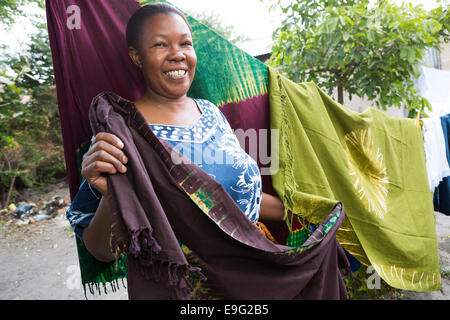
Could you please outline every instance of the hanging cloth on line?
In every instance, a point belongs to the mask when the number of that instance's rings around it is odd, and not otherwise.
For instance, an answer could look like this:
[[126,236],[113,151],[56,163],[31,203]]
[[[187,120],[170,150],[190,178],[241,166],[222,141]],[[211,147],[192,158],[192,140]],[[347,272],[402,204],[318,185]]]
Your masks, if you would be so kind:
[[430,189],[430,190],[434,191],[434,190],[444,178],[450,175],[450,169],[447,158],[446,147],[446,142],[444,138],[444,135],[440,117],[436,117],[432,118],[428,118],[422,119],[423,127],[424,147],[426,159],[426,165]]
[[[148,2],[122,1],[101,1],[47,0],[47,6],[49,34],[51,43],[66,158],[72,199],[77,192],[80,179],[79,172],[82,155],[86,150],[93,132],[90,127],[87,115],[92,100],[99,92],[112,91],[127,100],[134,101],[143,94],[145,87],[140,72],[129,60],[125,38],[125,26],[132,13]],[[193,31],[194,43],[198,58],[196,77],[189,93],[190,97],[207,99],[218,106],[234,129],[251,130],[269,129],[268,68],[264,64],[243,52],[205,26],[188,16]],[[317,224],[317,232],[323,232],[331,241],[323,241],[323,237],[313,233],[310,239],[306,239],[307,250],[301,248],[289,249],[288,253],[300,251],[310,252],[299,257],[304,262],[296,276],[307,276],[299,283],[306,289],[297,291],[298,297],[321,298],[346,298],[338,266],[346,269],[347,260],[333,234],[337,229],[344,216],[344,212],[330,210],[330,220],[324,219],[321,224]],[[76,238],[83,285],[93,293],[110,283],[114,291],[120,283],[116,281],[129,275],[129,267],[134,264],[127,263],[128,254],[122,255],[116,263],[102,263],[91,256],[81,241]],[[77,5],[82,13],[80,29],[65,28],[68,15],[66,8],[70,5]],[[284,222],[271,223],[270,229],[279,242],[284,244],[289,234]],[[276,194],[272,187],[270,175],[262,175],[264,192]],[[301,269],[308,266],[307,257],[313,257],[314,267],[310,267],[314,272],[301,272]],[[257,158],[259,167],[269,169],[267,161]],[[267,147],[271,140],[264,137],[257,145]],[[322,258],[328,255],[334,262],[321,264]],[[192,245],[193,254],[184,253],[189,261],[198,250]],[[253,299],[265,293],[250,286],[255,294]],[[208,268],[202,268],[202,272],[211,278]],[[176,291],[175,296],[183,296],[184,290]],[[209,230],[216,232],[220,228],[209,226]],[[324,286],[314,285],[323,281],[328,283]],[[277,291],[273,291],[270,297],[275,299]],[[320,225],[328,227],[326,234]],[[187,271],[192,270],[184,264]],[[316,291],[323,287],[329,289]],[[133,294],[140,291],[132,289]],[[193,235],[204,231],[198,230]],[[331,250],[323,250],[324,246]],[[165,291],[159,291],[163,296]],[[289,293],[291,298],[296,296]]]
[[390,285],[397,288],[418,291],[440,290],[441,283],[438,248],[432,199],[426,172],[424,148],[421,129],[414,120],[391,118],[381,111],[371,108],[362,113],[356,113],[334,101],[312,83],[296,84],[270,69],[269,74],[269,89],[271,120],[271,128],[279,129],[279,169],[272,177],[273,183],[286,208],[304,219],[313,223],[321,221],[327,214],[336,199],[343,202],[346,212],[346,217],[336,236],[342,246],[363,264],[372,265],[380,276]]
[[[283,147],[285,157],[279,159],[279,170],[271,175],[262,175],[263,192],[280,195],[286,207],[309,222],[318,225],[322,224],[338,202],[343,202],[347,213],[337,234],[340,244],[363,264],[374,265],[380,276],[391,285],[402,289],[428,291],[439,290],[441,285],[431,194],[427,182],[421,130],[405,119],[393,119],[373,110],[360,114],[350,112],[313,87],[308,87],[304,96],[305,85],[296,85],[284,78],[272,75],[270,79],[282,79],[269,83],[269,70],[267,66],[245,53],[191,17],[187,17],[193,29],[194,45],[198,56],[197,73],[188,96],[207,99],[218,106],[233,129],[267,131],[269,138],[257,136],[257,162],[262,172],[275,167],[277,147]],[[112,91],[130,101],[135,101],[145,90],[139,71],[129,59],[125,39],[125,26],[131,14],[143,5],[154,1],[107,1],[47,0],[48,25],[53,57],[65,151],[72,198],[78,189],[81,158],[88,146],[92,134],[87,115],[92,100],[99,92]],[[91,288],[115,281],[126,276],[125,261],[120,259],[118,265],[101,263],[93,258],[77,239],[82,281]],[[369,157],[358,153],[357,145],[362,142],[366,147],[363,151],[371,152],[375,160],[368,161],[379,174],[378,188],[365,191],[360,188],[370,186],[364,173],[373,171],[359,166]],[[267,226],[279,243],[285,243],[291,233],[285,222],[267,222]],[[67,7],[76,4],[82,13],[81,29],[67,29],[66,24],[68,16]],[[270,162],[260,155],[263,146],[272,151]],[[273,140],[269,129],[285,132]],[[299,144],[285,143],[300,137],[304,140]],[[288,121],[273,121],[286,113]],[[285,170],[287,161],[291,163],[292,172]],[[384,175],[388,175],[389,185],[385,185]],[[291,126],[297,130],[280,130]],[[302,144],[306,153],[298,149]],[[304,180],[303,174],[312,175]],[[287,106],[285,112],[280,106]]]
[[[434,209],[446,215],[450,215],[450,177],[445,177],[436,188],[434,194]],[[445,142],[446,154],[448,165],[450,165],[450,151],[449,147],[450,143],[450,113],[439,118],[441,121],[443,134]]]

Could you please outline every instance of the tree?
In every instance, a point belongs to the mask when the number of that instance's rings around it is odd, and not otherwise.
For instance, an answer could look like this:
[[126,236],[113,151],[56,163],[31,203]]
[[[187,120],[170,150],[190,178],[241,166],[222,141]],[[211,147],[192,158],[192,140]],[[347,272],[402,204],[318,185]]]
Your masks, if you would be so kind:
[[9,26],[14,22],[14,18],[19,15],[23,14],[22,8],[25,5],[33,3],[37,3],[39,7],[44,8],[45,6],[44,0],[0,0],[0,23]]
[[388,1],[378,0],[372,7],[367,0],[301,0],[291,1],[287,4],[280,0],[271,0],[271,8],[279,5],[285,17],[282,25],[274,34],[274,43],[269,64],[277,68],[295,82],[312,81],[327,90],[330,96],[336,87],[338,91],[338,100],[342,105],[344,89],[348,94],[350,99],[354,95],[376,101],[377,107],[385,109],[392,106],[401,107],[403,103],[412,113],[417,109],[422,111],[430,105],[424,98],[418,95],[413,82],[420,75],[420,63],[427,48],[440,49],[440,44],[449,40],[450,15],[448,8],[439,7],[428,12],[420,6],[413,6],[409,4],[398,6]]
[[237,35],[234,26],[226,25],[219,17],[219,16],[212,12],[202,11],[204,12],[195,12],[187,11],[187,13],[198,21],[202,23],[210,28],[214,30],[220,35],[229,41],[234,44],[241,41],[248,40],[248,37],[242,34]]
[[12,55],[4,53],[4,60],[0,60],[0,182],[1,206],[7,206],[19,181],[22,186],[30,187],[53,182],[56,177],[65,176],[65,167],[63,155],[62,141],[55,89],[50,46],[45,23],[37,23],[38,32],[30,36],[27,48],[20,52]]
[[19,13],[19,7],[20,5],[18,1],[12,0],[0,0],[0,20],[2,24],[11,24],[13,21],[13,17]]

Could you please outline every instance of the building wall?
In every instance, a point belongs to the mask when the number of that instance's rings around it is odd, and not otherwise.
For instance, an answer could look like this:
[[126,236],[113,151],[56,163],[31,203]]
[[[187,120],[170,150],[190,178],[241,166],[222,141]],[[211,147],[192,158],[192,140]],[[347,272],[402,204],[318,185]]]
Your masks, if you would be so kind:
[[441,58],[441,69],[446,70],[450,70],[450,42],[442,45]]

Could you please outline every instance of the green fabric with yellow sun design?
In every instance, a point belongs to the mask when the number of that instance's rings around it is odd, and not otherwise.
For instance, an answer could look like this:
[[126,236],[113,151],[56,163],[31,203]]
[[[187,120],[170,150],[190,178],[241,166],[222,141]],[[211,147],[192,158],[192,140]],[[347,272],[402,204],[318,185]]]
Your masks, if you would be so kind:
[[273,70],[269,70],[269,81],[271,128],[280,130],[279,157],[279,169],[272,177],[273,184],[288,210],[313,223],[322,221],[336,201],[342,201],[347,215],[337,235],[340,244],[364,264],[373,266],[379,275],[390,285],[397,288],[418,291],[432,291],[441,289],[441,282],[432,195],[427,182],[424,148],[420,125],[415,120],[391,118],[380,111],[371,108],[363,113],[356,113],[338,104],[312,83],[295,84]]

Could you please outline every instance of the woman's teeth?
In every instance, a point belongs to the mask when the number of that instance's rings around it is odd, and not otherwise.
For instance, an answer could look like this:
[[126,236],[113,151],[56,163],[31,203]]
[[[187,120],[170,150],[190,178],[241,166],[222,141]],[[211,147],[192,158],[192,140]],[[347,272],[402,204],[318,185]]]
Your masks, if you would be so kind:
[[173,70],[175,71],[171,71],[165,72],[163,73],[171,77],[180,77],[185,75],[186,73],[186,71],[184,70]]

